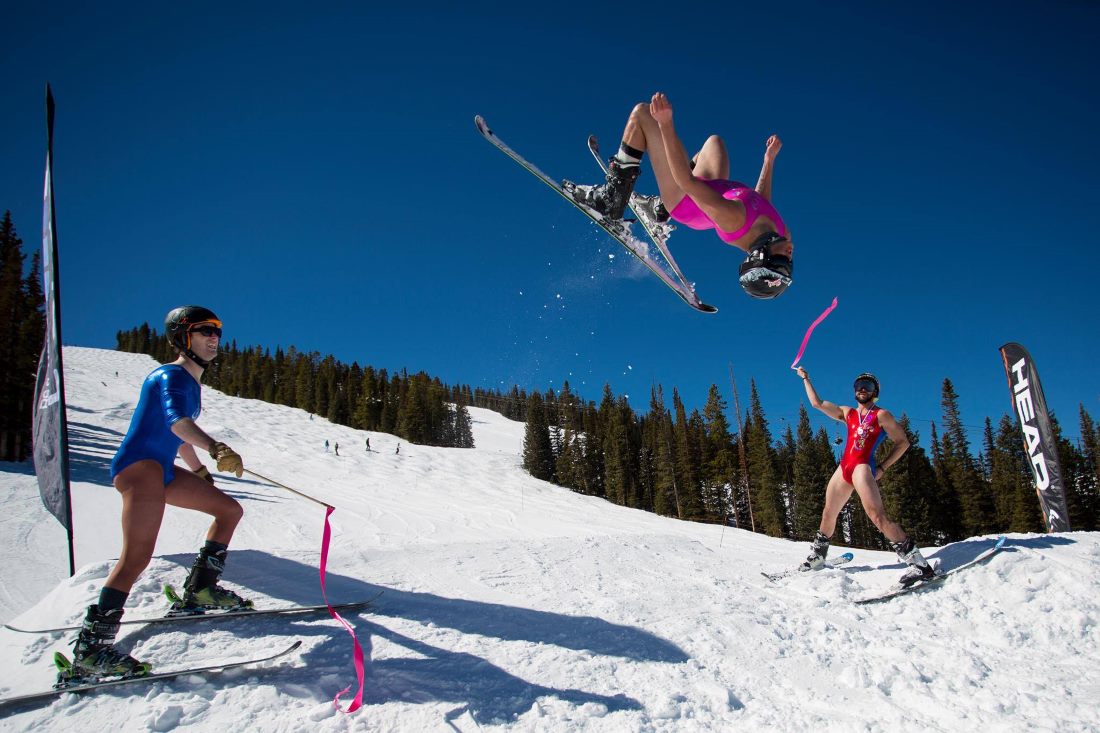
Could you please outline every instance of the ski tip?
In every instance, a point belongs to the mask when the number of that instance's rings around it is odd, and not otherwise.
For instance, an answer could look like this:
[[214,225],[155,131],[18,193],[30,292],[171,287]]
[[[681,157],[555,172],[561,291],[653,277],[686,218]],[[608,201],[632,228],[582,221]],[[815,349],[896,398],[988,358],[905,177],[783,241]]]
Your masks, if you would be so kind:
[[698,308],[701,312],[711,314],[718,312],[718,308],[714,306],[704,303],[700,303]]
[[483,117],[480,115],[475,115],[474,119],[475,125],[479,131],[483,134],[492,134],[492,133]]

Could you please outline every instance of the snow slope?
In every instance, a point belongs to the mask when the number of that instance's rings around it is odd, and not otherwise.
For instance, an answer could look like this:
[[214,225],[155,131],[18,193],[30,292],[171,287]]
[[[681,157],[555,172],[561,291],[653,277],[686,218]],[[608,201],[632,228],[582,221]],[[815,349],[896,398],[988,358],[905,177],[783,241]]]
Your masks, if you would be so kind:
[[[520,470],[523,425],[473,408],[476,450],[400,446],[395,436],[351,430],[288,408],[205,391],[201,425],[244,455],[246,467],[337,506],[327,588],[334,603],[385,591],[371,611],[350,615],[370,660],[364,708],[348,717],[334,708],[331,698],[354,680],[349,637],[329,617],[249,619],[160,628],[125,627],[120,642],[159,668],[247,658],[302,639],[302,652],[261,668],[148,684],[0,711],[0,730],[466,731],[504,729],[524,731],[807,730],[823,731],[1100,730],[1100,573],[1100,534],[1011,535],[1005,552],[933,590],[867,607],[850,601],[891,583],[901,570],[892,554],[856,550],[850,566],[771,584],[759,574],[798,563],[806,546],[727,528],[685,523],[615,506],[535,480]],[[70,346],[65,352],[72,451],[77,575],[68,579],[63,529],[41,506],[32,470],[25,464],[0,464],[1,620],[30,627],[76,623],[95,597],[120,547],[117,497],[108,480],[108,462],[127,427],[141,379],[156,365],[148,357]],[[323,509],[256,480],[219,476],[219,485],[241,500],[247,510],[232,547],[224,581],[262,606],[320,602],[317,568]],[[162,614],[161,584],[181,581],[207,527],[203,517],[169,508],[153,563],[130,595],[128,618]],[[34,692],[52,684],[51,652],[67,649],[72,635],[36,635],[0,630],[0,696]],[[977,538],[928,552],[950,568],[979,554],[993,539]],[[324,440],[340,444],[340,456],[324,452]]]

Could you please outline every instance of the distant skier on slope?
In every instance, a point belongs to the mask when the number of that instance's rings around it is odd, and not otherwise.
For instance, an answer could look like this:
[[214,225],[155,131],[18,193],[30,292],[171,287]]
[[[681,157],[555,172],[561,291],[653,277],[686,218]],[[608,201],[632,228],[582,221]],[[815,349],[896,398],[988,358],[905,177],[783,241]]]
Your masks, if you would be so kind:
[[[832,418],[847,423],[847,441],[841,461],[826,487],[825,504],[819,528],[811,547],[811,553],[800,569],[808,571],[820,569],[824,564],[838,515],[854,490],[858,493],[868,517],[887,538],[900,559],[910,566],[898,581],[905,586],[934,576],[934,571],[915,544],[902,528],[886,515],[877,481],[891,465],[897,462],[908,449],[909,443],[907,436],[890,412],[875,405],[881,390],[877,378],[867,372],[856,377],[853,387],[858,407],[840,406],[820,399],[804,368],[798,366],[797,375],[803,379],[806,394],[812,406]],[[874,454],[878,446],[888,435],[894,446],[880,466],[876,466]]]
[[[165,322],[165,334],[180,354],[176,361],[159,367],[147,375],[128,431],[111,464],[110,475],[122,499],[123,548],[120,557],[107,578],[97,603],[89,606],[74,650],[74,669],[77,675],[137,675],[148,673],[152,665],[138,661],[114,647],[125,602],[132,587],[152,557],[166,504],[199,511],[214,517],[207,536],[185,582],[186,592],[181,611],[211,608],[250,608],[252,603],[216,584],[224,568],[228,545],[243,514],[240,503],[213,486],[213,478],[195,454],[196,446],[208,451],[220,470],[242,475],[243,461],[234,450],[208,436],[194,423],[201,411],[201,376],[217,356],[222,323],[212,311],[198,306],[184,306],[170,311]],[[173,465],[177,453],[190,470]]]
[[771,202],[773,166],[783,142],[774,134],[767,140],[762,169],[755,189],[729,179],[730,165],[725,143],[713,134],[690,161],[674,127],[672,106],[665,94],[659,92],[654,94],[650,103],[638,103],[630,113],[619,150],[610,161],[605,184],[590,186],[564,181],[563,186],[575,199],[612,219],[621,219],[640,171],[640,164],[645,152],[649,151],[660,197],[644,197],[635,208],[639,215],[662,223],[670,218],[692,229],[713,229],[722,241],[740,248],[749,254],[740,267],[740,284],[751,297],[767,299],[777,297],[792,283],[793,247],[789,231]]

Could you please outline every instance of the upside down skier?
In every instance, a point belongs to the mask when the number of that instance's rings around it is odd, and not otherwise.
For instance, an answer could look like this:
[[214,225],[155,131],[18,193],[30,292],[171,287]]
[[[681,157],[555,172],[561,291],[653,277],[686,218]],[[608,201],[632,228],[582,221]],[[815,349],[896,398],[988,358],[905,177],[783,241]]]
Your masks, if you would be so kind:
[[632,110],[626,124],[620,149],[610,161],[605,183],[593,186],[564,181],[563,188],[577,200],[611,219],[621,219],[640,171],[640,163],[645,153],[649,151],[660,197],[639,197],[635,209],[639,215],[659,223],[671,219],[693,229],[713,229],[722,241],[744,250],[748,255],[740,268],[740,284],[751,297],[766,299],[777,297],[792,283],[793,263],[793,246],[789,230],[771,202],[772,181],[775,159],[782,145],[780,138],[773,134],[767,141],[761,173],[755,188],[729,179],[730,165],[725,143],[718,135],[711,135],[690,161],[674,127],[672,106],[665,94],[657,92],[648,103],[639,103]]
[[[150,562],[167,504],[210,514],[214,519],[185,582],[186,594],[173,611],[198,613],[209,608],[250,608],[252,603],[217,585],[232,535],[243,514],[241,504],[214,486],[211,474],[196,456],[195,447],[208,451],[220,470],[242,475],[243,461],[235,451],[207,435],[195,422],[201,410],[201,376],[217,356],[222,323],[212,311],[198,306],[185,306],[171,310],[165,321],[165,334],[180,354],[174,362],[156,368],[144,381],[130,427],[111,464],[110,476],[122,499],[123,546],[119,559],[105,581],[97,603],[89,606],[74,651],[73,676],[136,675],[148,674],[152,665],[138,661],[114,646],[125,602],[134,583]],[[177,455],[186,463],[187,470],[173,464]]]
[[[880,389],[878,379],[869,373],[859,374],[853,385],[857,407],[839,405],[820,399],[804,368],[798,366],[797,375],[802,378],[807,396],[812,406],[832,418],[844,422],[847,427],[847,440],[840,463],[827,485],[825,503],[819,528],[811,547],[811,553],[799,569],[806,571],[820,569],[824,564],[839,513],[854,491],[858,493],[868,517],[885,536],[898,556],[910,568],[899,578],[899,585],[906,586],[933,577],[935,572],[913,541],[900,526],[889,518],[884,508],[878,482],[887,469],[901,458],[910,446],[907,436],[890,412],[876,405]],[[876,465],[875,450],[888,435],[894,446],[881,465]]]

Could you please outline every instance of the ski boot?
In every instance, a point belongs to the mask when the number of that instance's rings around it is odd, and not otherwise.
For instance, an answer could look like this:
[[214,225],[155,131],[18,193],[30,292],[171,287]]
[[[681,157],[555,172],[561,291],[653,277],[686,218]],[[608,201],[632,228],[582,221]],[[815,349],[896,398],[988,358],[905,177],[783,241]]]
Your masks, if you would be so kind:
[[891,543],[891,546],[901,560],[910,566],[898,580],[898,584],[903,587],[908,587],[935,577],[935,570],[923,556],[911,538],[907,538],[899,543]]
[[637,194],[630,205],[649,227],[664,223],[669,221],[670,215],[659,195],[654,195],[650,196]]
[[80,632],[75,643],[73,660],[69,662],[61,653],[56,654],[54,660],[59,672],[55,687],[61,688],[72,684],[109,677],[135,677],[147,675],[153,669],[151,664],[139,661],[114,647],[114,641],[119,630],[123,609],[112,609],[101,613],[98,606],[93,604],[88,609]]
[[816,534],[811,547],[811,553],[804,562],[800,565],[799,570],[803,572],[818,570],[824,567],[830,544],[830,538],[819,531]]
[[671,222],[669,213],[659,195],[648,196],[640,195],[633,195],[631,205],[640,220],[655,241],[661,245],[665,244],[675,227]]
[[184,615],[201,614],[208,610],[231,611],[253,609],[252,601],[243,598],[234,592],[218,585],[217,581],[224,569],[227,550],[205,547],[200,550],[185,582],[185,593],[181,598],[173,593],[168,594],[173,601],[169,615]]
[[579,185],[569,181],[563,181],[562,187],[575,201],[596,211],[610,221],[621,220],[635,183],[640,173],[640,165],[624,166],[618,159],[612,158],[609,162],[605,183],[598,185]]

